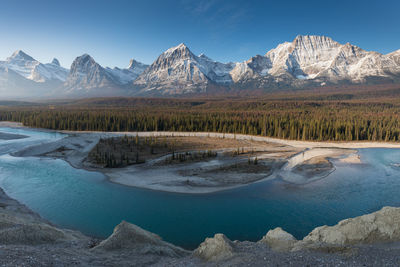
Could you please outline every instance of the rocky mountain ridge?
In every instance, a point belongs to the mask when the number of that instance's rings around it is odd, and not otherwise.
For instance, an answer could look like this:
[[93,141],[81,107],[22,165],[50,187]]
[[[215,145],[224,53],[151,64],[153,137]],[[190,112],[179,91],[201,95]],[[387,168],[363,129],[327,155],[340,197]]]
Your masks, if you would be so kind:
[[143,64],[132,59],[127,68],[116,68],[103,67],[87,54],[77,57],[72,64],[70,70],[63,69],[56,58],[50,63],[43,64],[21,51],[17,51],[5,61],[0,62],[0,91],[4,97],[11,92],[33,96],[66,97],[104,96],[181,95],[205,93],[212,88],[224,88],[230,90],[240,90],[259,89],[263,90],[280,89],[312,88],[331,85],[356,84],[400,83],[400,49],[386,55],[371,51],[367,51],[349,43],[341,44],[326,36],[299,35],[291,42],[285,42],[270,50],[264,55],[257,55],[244,62],[231,63],[223,63],[215,61],[203,54],[195,55],[186,45],[182,43],[165,51],[150,65]]

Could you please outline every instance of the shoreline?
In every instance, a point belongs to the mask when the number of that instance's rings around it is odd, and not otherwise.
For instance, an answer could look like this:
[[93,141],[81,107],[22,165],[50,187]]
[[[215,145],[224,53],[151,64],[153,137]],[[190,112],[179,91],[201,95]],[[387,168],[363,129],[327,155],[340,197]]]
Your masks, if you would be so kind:
[[343,220],[332,226],[324,226],[316,227],[303,238],[298,240],[282,228],[266,229],[266,234],[253,241],[234,241],[219,233],[207,238],[194,249],[187,250],[166,241],[157,235],[129,222],[123,221],[117,225],[111,235],[103,239],[98,239],[85,235],[78,231],[59,227],[52,224],[22,204],[8,196],[0,188],[0,264],[6,266],[62,266],[74,264],[80,266],[94,265],[99,266],[129,266],[133,264],[139,266],[240,266],[253,264],[257,266],[278,265],[288,261],[294,266],[337,266],[341,265],[356,266],[396,266],[400,262],[399,253],[400,236],[398,220],[400,213],[400,208],[385,207],[375,212]]
[[260,141],[278,144],[286,145],[299,148],[347,148],[351,149],[372,148],[400,148],[400,143],[375,141],[305,141],[284,139],[262,136],[258,136],[238,134],[226,133],[204,132],[184,132],[162,131],[147,131],[143,132],[139,131],[119,132],[91,131],[81,131],[59,130],[55,130],[43,128],[37,128],[26,126],[19,122],[0,121],[0,127],[13,127],[52,132],[57,132],[67,134],[92,133],[110,135],[122,136],[126,135],[130,136],[149,137],[204,137],[227,138],[243,140],[247,140]]

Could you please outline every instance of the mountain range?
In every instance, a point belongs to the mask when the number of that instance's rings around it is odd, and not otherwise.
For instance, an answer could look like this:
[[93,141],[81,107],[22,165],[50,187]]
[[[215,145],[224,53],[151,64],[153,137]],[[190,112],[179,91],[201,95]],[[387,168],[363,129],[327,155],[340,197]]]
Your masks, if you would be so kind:
[[57,59],[53,59],[51,63],[41,63],[19,49],[4,61],[0,61],[0,96],[4,98],[11,97],[45,97],[50,98],[108,96],[175,96],[207,93],[210,89],[247,90],[255,89],[265,91],[317,87],[333,85],[393,83],[400,83],[400,49],[386,55],[377,52],[367,51],[349,43],[341,44],[325,36],[303,36],[299,35],[291,42],[285,42],[263,55],[257,55],[244,62],[235,62],[223,63],[215,61],[203,54],[197,56],[183,43],[164,51],[150,66],[131,59],[127,69],[103,67],[87,54],[77,57],[73,62],[69,70],[62,67]]

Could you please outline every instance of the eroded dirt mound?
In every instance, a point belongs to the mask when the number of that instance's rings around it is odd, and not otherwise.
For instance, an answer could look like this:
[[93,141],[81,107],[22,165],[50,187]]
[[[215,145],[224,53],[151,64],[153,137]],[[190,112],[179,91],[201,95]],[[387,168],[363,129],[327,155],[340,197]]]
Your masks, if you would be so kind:
[[134,249],[144,254],[155,254],[159,255],[172,257],[176,257],[188,254],[188,252],[180,248],[166,242],[165,242],[157,235],[147,231],[135,225],[123,221],[119,225],[115,227],[113,234],[108,238],[103,241],[93,249],[96,250],[117,251],[118,250],[130,250]]

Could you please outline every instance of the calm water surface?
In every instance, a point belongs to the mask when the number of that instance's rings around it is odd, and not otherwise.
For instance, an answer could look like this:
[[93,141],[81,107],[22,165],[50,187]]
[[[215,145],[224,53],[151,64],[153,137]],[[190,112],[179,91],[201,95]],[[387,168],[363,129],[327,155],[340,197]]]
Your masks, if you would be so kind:
[[288,184],[280,180],[275,180],[253,184],[238,189],[203,195],[184,195],[131,188],[109,183],[102,174],[75,169],[62,160],[42,159],[33,157],[19,158],[10,156],[9,153],[33,144],[49,142],[62,138],[62,134],[22,129],[0,128],[0,132],[14,133],[28,135],[30,138],[15,140],[0,140],[0,186],[7,194],[25,204],[45,218],[60,226],[79,230],[90,235],[105,237],[112,233],[114,227],[123,220],[131,222],[160,235],[165,240],[187,248],[194,248],[207,237],[223,231],[231,240],[259,240],[269,229],[279,226],[301,239],[317,226],[326,224],[332,225],[345,218],[352,217],[375,211],[386,205],[400,206],[400,167],[395,167],[400,161],[400,149],[361,149],[360,153],[365,165],[351,165],[335,162],[337,170],[324,179],[302,186]]

